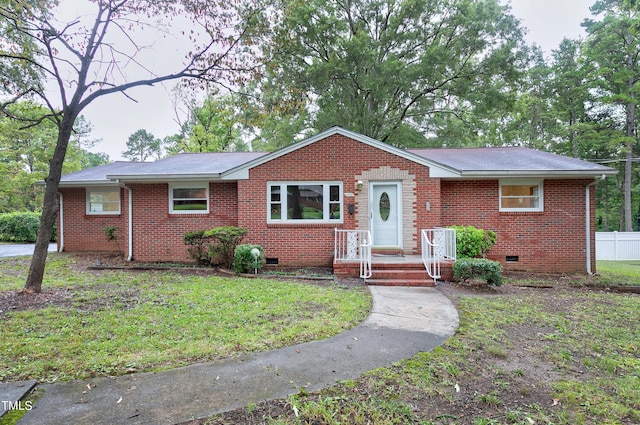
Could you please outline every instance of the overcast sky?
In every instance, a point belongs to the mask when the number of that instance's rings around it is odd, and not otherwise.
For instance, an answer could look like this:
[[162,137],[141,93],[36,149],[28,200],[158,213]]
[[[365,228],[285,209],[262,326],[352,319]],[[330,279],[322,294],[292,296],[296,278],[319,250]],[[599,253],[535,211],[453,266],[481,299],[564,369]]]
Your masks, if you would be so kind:
[[[138,129],[145,129],[157,137],[161,138],[178,132],[179,128],[176,123],[170,93],[174,83],[168,83],[151,88],[145,87],[127,92],[138,101],[134,102],[122,95],[116,94],[109,95],[96,100],[83,111],[83,115],[90,121],[94,129],[91,138],[103,140],[90,150],[107,153],[112,160],[122,160],[121,152],[125,150],[128,137]],[[579,24],[590,15],[589,8],[596,0],[511,0],[512,12],[528,30],[527,39],[530,44],[534,43],[540,46],[547,55],[557,48],[562,39],[583,37],[585,33]]]

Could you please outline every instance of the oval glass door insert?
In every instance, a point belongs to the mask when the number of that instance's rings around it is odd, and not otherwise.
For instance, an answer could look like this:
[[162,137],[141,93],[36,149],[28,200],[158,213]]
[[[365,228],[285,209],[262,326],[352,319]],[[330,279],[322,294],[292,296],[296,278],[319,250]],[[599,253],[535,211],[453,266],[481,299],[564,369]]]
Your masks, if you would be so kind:
[[383,192],[380,196],[379,203],[379,212],[381,219],[385,222],[389,219],[391,207],[390,202],[390,198],[387,192]]

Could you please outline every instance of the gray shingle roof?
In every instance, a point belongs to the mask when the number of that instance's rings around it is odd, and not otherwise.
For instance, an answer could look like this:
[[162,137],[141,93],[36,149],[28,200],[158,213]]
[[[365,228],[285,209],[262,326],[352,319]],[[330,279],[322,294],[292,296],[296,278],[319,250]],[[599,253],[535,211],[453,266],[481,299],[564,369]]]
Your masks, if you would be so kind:
[[154,181],[217,179],[237,179],[248,178],[248,170],[256,165],[273,160],[287,153],[323,139],[332,134],[338,133],[430,167],[432,177],[457,178],[548,177],[579,177],[583,178],[596,177],[602,174],[615,174],[616,170],[586,161],[522,147],[439,149],[398,149],[358,134],[339,128],[333,128],[315,136],[271,153],[257,152],[184,153],[153,162],[117,162],[64,175],[61,182],[61,186],[75,186],[93,184],[115,184],[116,180],[149,182]]
[[61,184],[86,183],[109,183],[110,181],[107,177],[107,175],[124,173],[139,172],[143,172],[144,168],[154,163],[144,162],[137,162],[117,161],[109,164],[94,167],[63,175],[61,179]]
[[562,173],[567,174],[572,173],[613,174],[615,170],[604,166],[579,159],[531,149],[523,147],[497,147],[493,148],[463,148],[455,149],[451,148],[429,149],[409,149],[410,152],[456,170],[463,175],[468,175],[522,173],[532,173],[545,174]]
[[118,161],[105,165],[95,167],[63,175],[61,181],[61,186],[69,186],[83,184],[105,184],[114,183],[114,179],[155,179],[159,180],[175,178],[182,176],[194,178],[198,176],[213,178],[222,173],[238,166],[246,163],[265,154],[264,152],[218,152],[216,153],[184,153],[153,162],[134,162]]
[[112,173],[109,175],[130,176],[143,174],[148,176],[157,175],[161,176],[166,175],[186,175],[201,174],[212,175],[219,174],[246,163],[265,154],[265,152],[215,152],[213,153],[182,153],[151,163],[147,165],[139,171],[134,169],[126,170],[121,173]]

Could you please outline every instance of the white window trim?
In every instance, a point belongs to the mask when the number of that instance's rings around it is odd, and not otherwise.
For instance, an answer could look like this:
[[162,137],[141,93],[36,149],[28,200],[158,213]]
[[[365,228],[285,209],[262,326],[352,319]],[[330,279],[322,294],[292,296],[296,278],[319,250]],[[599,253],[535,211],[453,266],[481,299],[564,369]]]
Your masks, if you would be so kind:
[[[266,198],[267,202],[266,214],[267,212],[267,223],[307,224],[320,223],[332,223],[334,224],[343,223],[345,211],[344,206],[344,200],[343,183],[340,181],[269,181],[267,184]],[[339,203],[340,207],[340,219],[290,219],[286,218],[287,206],[286,187],[292,185],[322,185],[323,189],[323,216],[329,217],[330,213],[330,186],[339,186],[339,191],[340,199]],[[281,196],[280,200],[281,210],[281,219],[271,219],[271,188],[274,186],[280,186]]]
[[[538,180],[499,180],[499,212],[540,212],[544,211],[544,182],[543,178]],[[502,190],[503,186],[507,186],[510,185],[538,185],[538,207],[534,208],[502,208],[502,202],[503,197],[502,194]]]
[[[210,202],[209,183],[186,182],[184,183],[173,183],[169,184],[169,214],[209,214],[210,208]],[[173,190],[176,189],[206,189],[206,210],[174,210],[174,205]]]
[[[85,193],[86,197],[86,215],[121,215],[121,202],[122,204],[120,187],[86,187]],[[118,192],[118,211],[91,211],[91,194],[99,192]]]

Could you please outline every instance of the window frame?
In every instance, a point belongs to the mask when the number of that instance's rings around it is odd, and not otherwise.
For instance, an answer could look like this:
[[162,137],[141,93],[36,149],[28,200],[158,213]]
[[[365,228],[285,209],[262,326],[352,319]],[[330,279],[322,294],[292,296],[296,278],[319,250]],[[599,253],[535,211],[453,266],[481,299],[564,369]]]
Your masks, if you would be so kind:
[[[325,223],[338,224],[343,223],[345,211],[344,206],[344,193],[342,181],[269,181],[267,184],[266,196],[267,202],[266,212],[267,218],[267,223],[273,224],[280,223],[306,225],[304,224]],[[287,218],[288,200],[286,195],[288,186],[322,186],[323,192],[323,219],[291,219]],[[273,219],[271,213],[273,204],[280,204],[281,219]],[[340,218],[336,219],[329,218],[332,205],[339,205]],[[339,194],[338,192],[339,201],[331,201],[331,186],[338,186]],[[273,187],[279,187],[280,191],[280,197],[279,201],[273,201],[271,197]]]
[[[516,180],[508,179],[508,180],[499,180],[499,212],[540,212],[544,211],[544,179],[528,180]],[[538,192],[537,196],[503,196],[503,186],[538,186]],[[515,208],[503,207],[503,199],[507,199],[524,198],[532,199],[537,198],[538,202],[537,207],[523,208]]]
[[[85,187],[86,201],[86,215],[120,215],[121,213],[122,196],[121,192],[120,187],[101,187]],[[101,211],[93,211],[92,208],[93,203],[91,200],[91,195],[98,193],[113,193],[116,192],[118,196],[117,207],[118,205],[117,211],[104,211],[104,209]],[[103,205],[107,202],[101,202],[99,204]]]
[[[168,189],[168,198],[169,214],[209,214],[210,210],[210,197],[209,182],[201,183],[203,182],[184,182],[180,183],[170,183]],[[206,209],[202,210],[179,210],[174,209],[174,200],[180,200],[185,199],[202,200],[206,200]],[[174,189],[205,189],[206,193],[206,198],[174,198]]]

